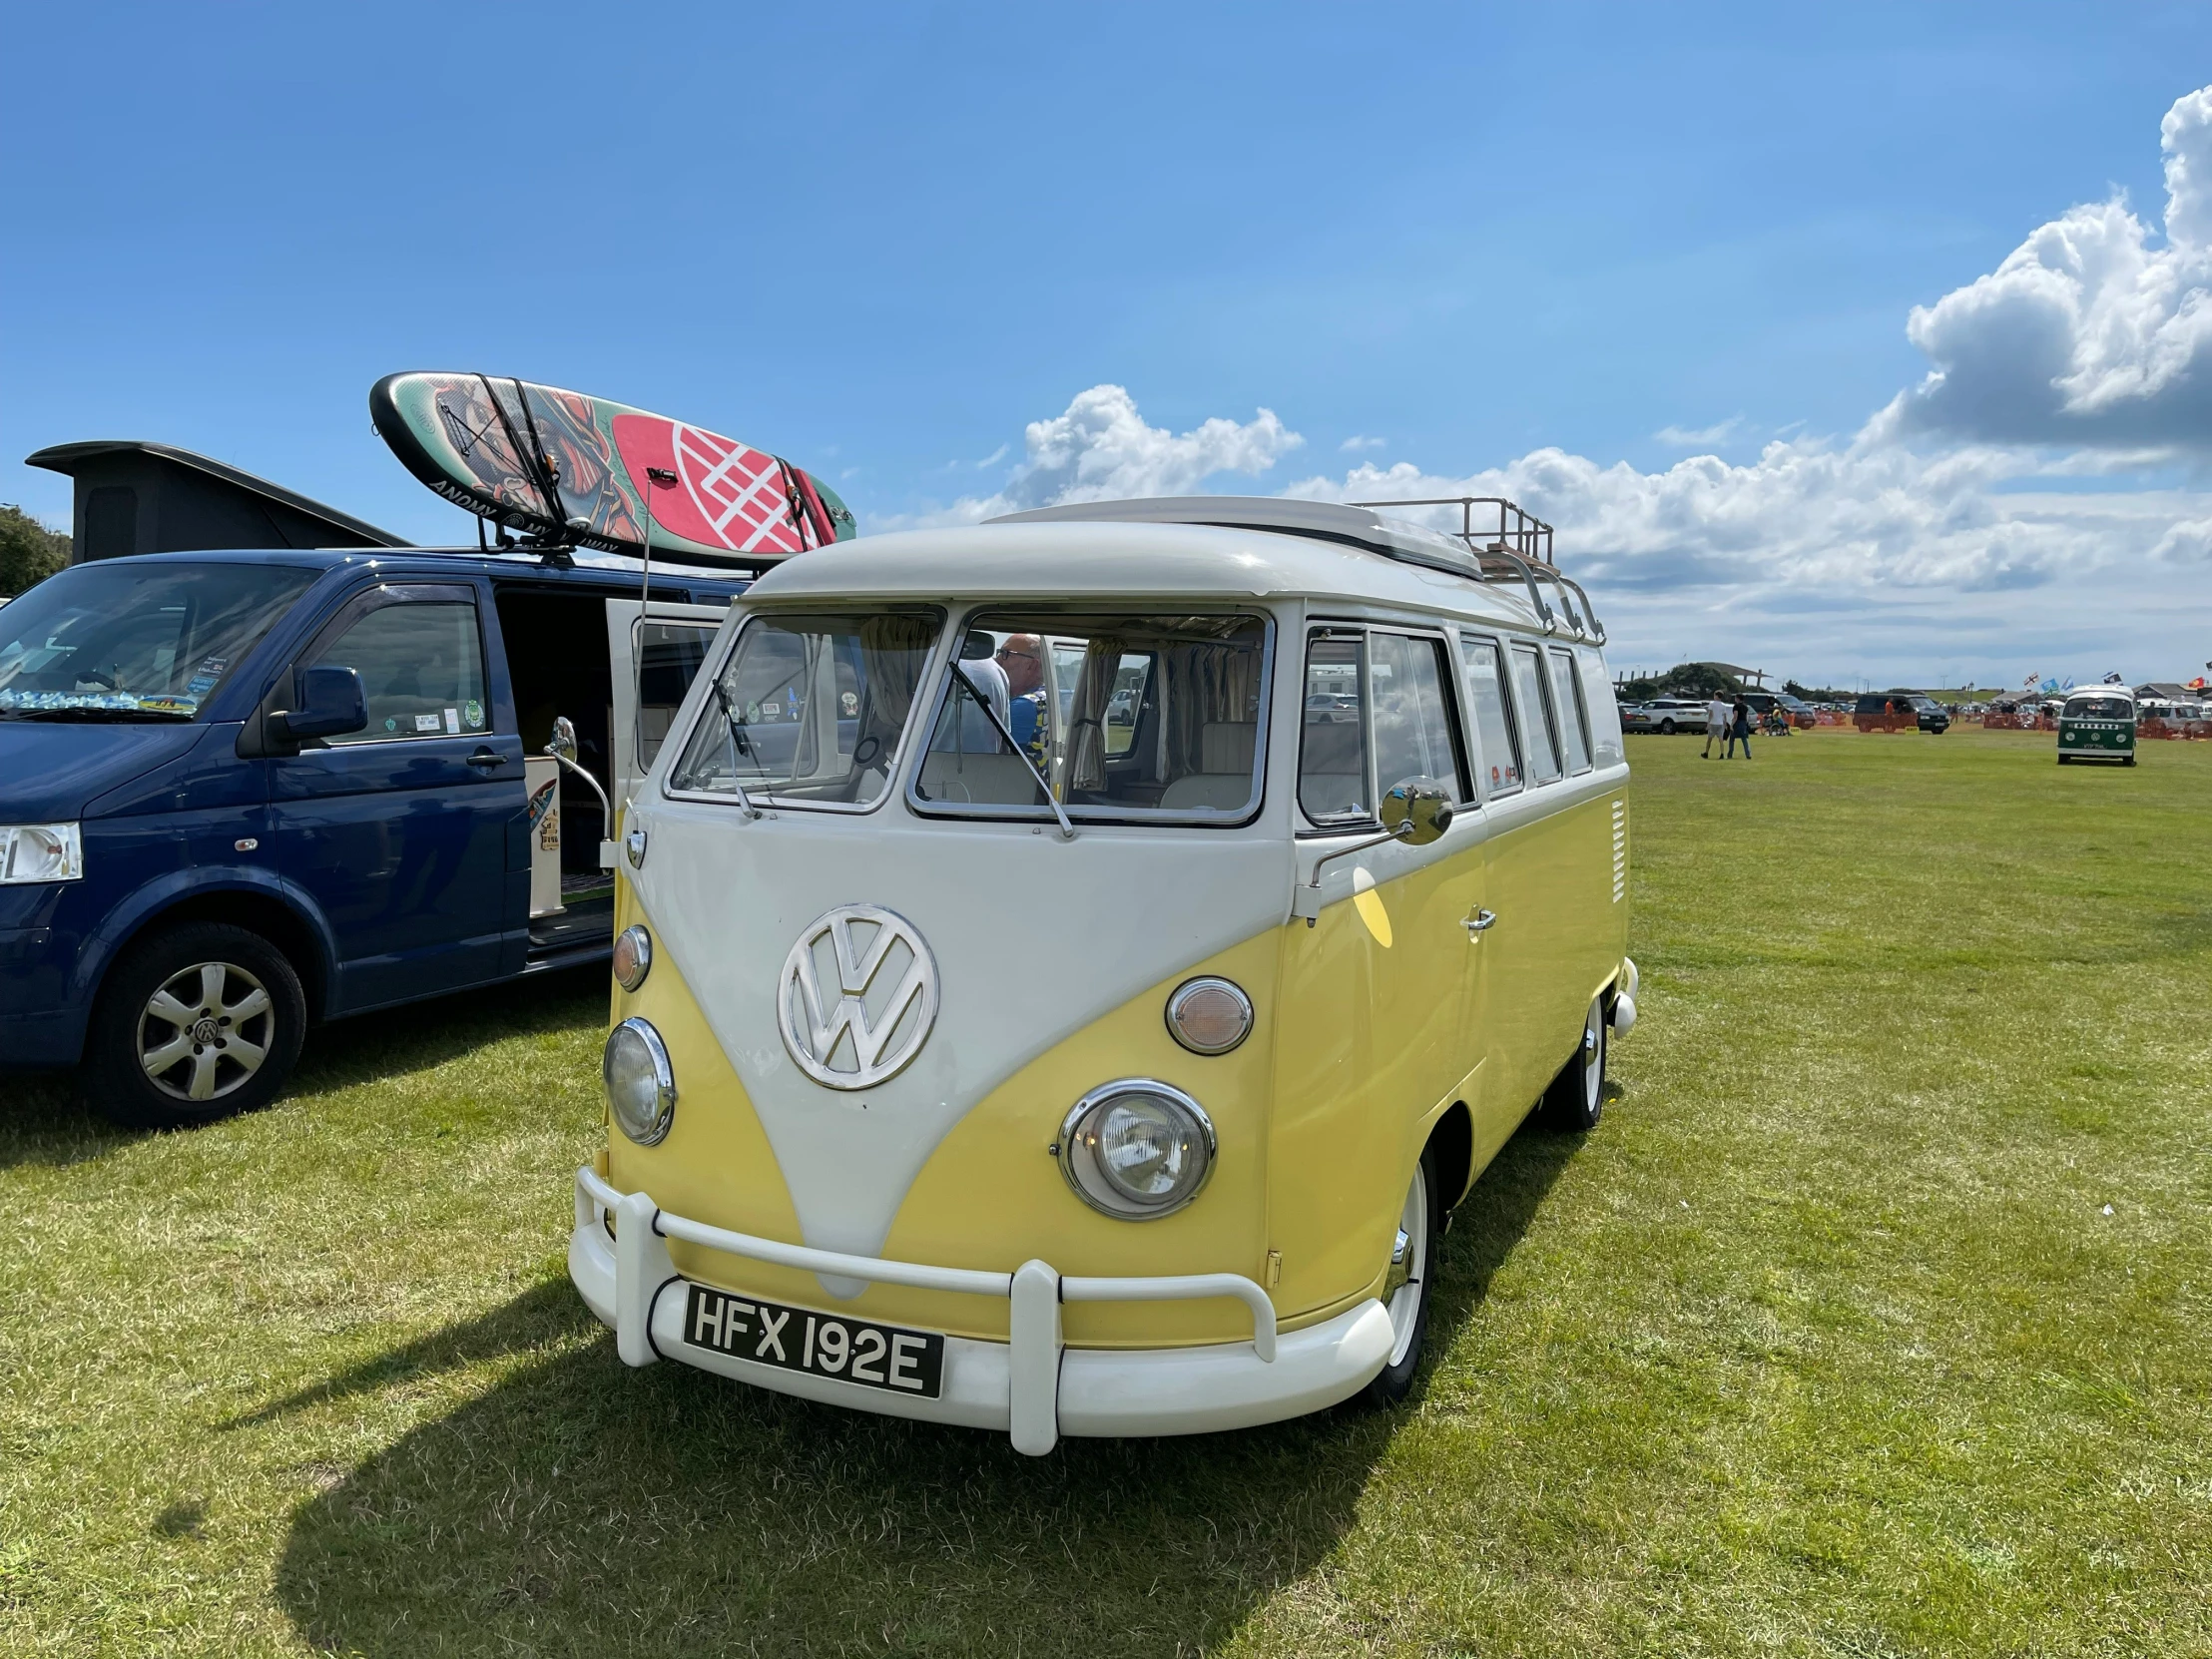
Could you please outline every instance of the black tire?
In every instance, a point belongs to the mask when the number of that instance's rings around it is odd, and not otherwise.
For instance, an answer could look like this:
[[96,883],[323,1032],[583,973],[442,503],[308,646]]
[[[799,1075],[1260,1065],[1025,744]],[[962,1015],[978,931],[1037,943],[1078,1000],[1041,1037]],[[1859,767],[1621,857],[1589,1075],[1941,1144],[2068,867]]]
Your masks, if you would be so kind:
[[1673,735],[1678,729],[1672,719],[1662,721],[1659,727],[1660,733],[1664,735]]
[[[159,931],[133,944],[106,975],[90,1024],[79,1087],[88,1104],[125,1127],[162,1129],[194,1127],[269,1105],[282,1088],[298,1056],[305,1026],[305,1003],[297,974],[284,954],[260,934],[228,923],[192,922]],[[175,1056],[165,1069],[152,1064],[172,1051]]]
[[1401,1287],[1385,1289],[1384,1306],[1393,1315],[1393,1357],[1358,1396],[1368,1406],[1388,1407],[1400,1403],[1410,1392],[1422,1356],[1437,1270],[1437,1246],[1443,1233],[1444,1213],[1437,1148],[1433,1139],[1423,1152],[1407,1194],[1406,1211],[1413,1210],[1416,1191],[1420,1197],[1421,1223],[1418,1234],[1407,1239],[1409,1277]]
[[2134,767],[2137,763],[2137,758],[2132,755],[2125,757],[2123,764],[2128,767]]
[[1540,1107],[1546,1126],[1563,1133],[1585,1133],[1595,1128],[1602,1117],[1609,1046],[1609,1025],[1601,999],[1594,999],[1587,1013],[1583,1033],[1575,1051],[1545,1091]]
[[2057,757],[2058,764],[2061,766],[2071,764],[2073,757],[2062,754]]

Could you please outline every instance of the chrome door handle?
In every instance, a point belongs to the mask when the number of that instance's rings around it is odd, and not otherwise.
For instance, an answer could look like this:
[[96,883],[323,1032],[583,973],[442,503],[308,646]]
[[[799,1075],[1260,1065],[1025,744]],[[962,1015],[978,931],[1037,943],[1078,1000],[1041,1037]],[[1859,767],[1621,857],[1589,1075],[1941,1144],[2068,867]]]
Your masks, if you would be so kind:
[[1486,909],[1478,908],[1474,914],[1464,919],[1462,924],[1470,934],[1476,934],[1487,930],[1498,920],[1495,913]]
[[489,749],[480,749],[464,758],[464,764],[486,770],[498,768],[504,764],[504,758]]

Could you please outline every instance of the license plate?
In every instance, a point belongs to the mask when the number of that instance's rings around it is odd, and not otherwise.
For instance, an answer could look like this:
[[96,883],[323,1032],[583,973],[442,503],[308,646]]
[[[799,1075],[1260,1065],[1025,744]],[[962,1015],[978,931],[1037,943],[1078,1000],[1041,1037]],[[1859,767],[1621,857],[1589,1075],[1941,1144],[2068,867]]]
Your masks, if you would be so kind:
[[726,1356],[925,1398],[938,1398],[942,1384],[944,1337],[816,1313],[690,1283],[683,1332],[687,1344]]

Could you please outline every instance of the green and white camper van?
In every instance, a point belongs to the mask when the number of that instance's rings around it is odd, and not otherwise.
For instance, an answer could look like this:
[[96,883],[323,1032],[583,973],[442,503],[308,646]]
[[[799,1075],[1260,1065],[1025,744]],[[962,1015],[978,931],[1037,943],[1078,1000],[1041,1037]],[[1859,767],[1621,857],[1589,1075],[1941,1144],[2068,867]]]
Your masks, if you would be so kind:
[[2058,762],[2061,766],[2078,760],[2111,761],[2132,767],[2136,764],[2137,712],[2132,692],[2123,687],[2106,686],[2074,692],[2067,697],[2059,713],[2057,725]]

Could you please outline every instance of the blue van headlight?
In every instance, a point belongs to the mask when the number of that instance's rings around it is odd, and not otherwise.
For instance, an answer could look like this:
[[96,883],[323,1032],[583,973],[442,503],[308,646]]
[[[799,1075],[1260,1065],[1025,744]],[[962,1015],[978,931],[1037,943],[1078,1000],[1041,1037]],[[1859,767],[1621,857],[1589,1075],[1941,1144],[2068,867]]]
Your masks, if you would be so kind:
[[616,1025],[609,1035],[603,1055],[603,1077],[611,1114],[626,1136],[641,1145],[655,1145],[668,1134],[678,1096],[667,1051],[658,1031],[643,1018],[631,1017]]
[[83,873],[82,829],[75,823],[0,827],[0,884],[22,884],[80,879]]

